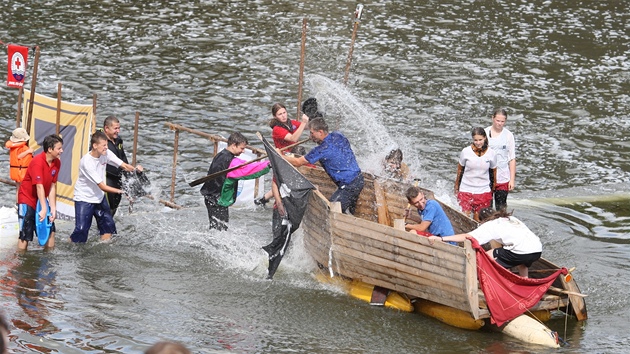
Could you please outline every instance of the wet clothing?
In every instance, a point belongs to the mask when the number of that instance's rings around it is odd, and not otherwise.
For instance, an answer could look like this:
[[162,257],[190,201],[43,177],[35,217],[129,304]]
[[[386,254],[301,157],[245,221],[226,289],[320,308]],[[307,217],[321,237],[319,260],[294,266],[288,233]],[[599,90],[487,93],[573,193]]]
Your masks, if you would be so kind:
[[44,195],[48,198],[53,183],[57,182],[58,176],[60,169],[61,163],[59,159],[54,159],[49,166],[46,160],[46,152],[42,152],[33,158],[27,169],[27,171],[18,193],[18,204],[26,204],[35,209],[38,201],[36,185],[41,184],[44,188]]
[[472,236],[482,245],[491,241],[495,240],[503,244],[503,249],[510,252],[498,251],[492,251],[498,263],[506,267],[510,267],[522,264],[528,266],[540,257],[542,250],[542,245],[539,238],[524,224],[517,218],[511,216],[509,217],[496,219],[480,224],[478,228],[468,233]]
[[122,165],[123,161],[114,155],[109,149],[106,155],[95,158],[89,152],[81,158],[79,168],[79,175],[75,184],[73,201],[81,201],[91,203],[100,203],[106,193],[97,185],[105,181],[105,169],[108,164],[117,167]]
[[117,233],[116,227],[106,198],[104,195],[99,203],[94,203],[79,201],[75,201],[75,228],[70,237],[73,242],[83,243],[87,242],[89,232],[92,222],[92,217],[95,217],[100,235]]
[[[199,191],[204,197],[204,203],[207,207],[210,229],[226,230],[229,219],[229,214],[228,207],[235,202],[238,192],[238,181],[241,179],[251,179],[256,178],[269,171],[269,161],[263,161],[265,162],[253,163],[244,167],[205,182]],[[239,159],[227,149],[223,149],[214,157],[208,171],[208,175],[245,163],[246,161]]]
[[[106,185],[116,188],[122,189],[122,177],[126,172],[119,167],[107,165],[106,172]],[[113,141],[108,138],[108,150],[125,163],[129,163],[124,150],[122,138],[118,137]],[[115,214],[123,195],[112,193],[107,193],[107,198],[113,216]]]
[[436,236],[450,236],[455,234],[451,223],[449,219],[440,205],[437,201],[432,199],[428,199],[426,203],[425,207],[422,211],[418,210],[418,212],[422,219],[422,221],[428,221],[432,223],[429,226],[427,231]]
[[272,137],[276,148],[281,149],[294,143],[290,141],[285,140],[286,135],[290,133],[293,134],[300,126],[302,122],[295,120],[288,120],[289,126],[281,123],[274,118],[274,125],[272,128]]
[[[36,234],[35,219],[37,217],[36,210],[29,205],[25,204],[19,204],[18,207],[19,236],[20,241],[21,240],[30,242],[33,241],[34,234]],[[50,230],[53,234],[56,230],[54,221]]]
[[335,131],[330,133],[322,140],[321,144],[317,146],[304,156],[309,163],[314,164],[319,161],[326,172],[337,186],[339,188],[333,194],[330,201],[340,201],[342,204],[342,212],[348,211],[353,213],[360,193],[364,185],[364,180],[354,154],[352,150],[349,142],[345,136],[339,132]]
[[507,198],[509,191],[508,187],[511,177],[509,162],[515,159],[515,140],[513,134],[506,128],[504,128],[499,136],[491,136],[491,130],[492,126],[488,126],[485,130],[488,137],[489,146],[493,149],[497,157],[497,177],[496,188],[494,194],[495,209],[498,210],[507,208]]
[[79,170],[79,175],[74,190],[75,212],[75,228],[70,238],[74,242],[86,242],[91,225],[93,215],[96,219],[100,235],[117,233],[109,205],[104,192],[98,185],[105,181],[105,172],[107,164],[112,164],[117,167],[122,165],[123,161],[117,157],[114,153],[108,150],[106,155],[97,157],[93,157],[90,152],[83,156],[80,161]]
[[25,151],[29,150],[28,142],[14,142],[10,140],[5,143],[6,148],[10,149],[9,156],[10,154],[10,178],[17,183],[21,183],[25,177],[28,166],[33,158],[33,154],[27,154],[22,158],[17,157]]

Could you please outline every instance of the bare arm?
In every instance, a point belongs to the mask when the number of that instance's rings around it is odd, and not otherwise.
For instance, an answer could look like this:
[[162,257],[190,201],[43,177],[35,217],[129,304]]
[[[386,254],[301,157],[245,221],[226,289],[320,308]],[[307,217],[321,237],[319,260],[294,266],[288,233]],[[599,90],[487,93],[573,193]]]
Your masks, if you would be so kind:
[[305,165],[309,163],[304,156],[296,157],[286,155],[282,155],[285,159],[286,160],[293,165],[293,166],[298,167]]
[[454,189],[454,193],[457,195],[459,191],[460,186],[464,171],[464,167],[460,164],[458,162],[457,172]]
[[281,217],[285,217],[286,216],[286,212],[283,205],[282,200],[279,189],[275,181],[272,181],[272,194],[276,204],[277,210]]
[[429,221],[423,221],[419,224],[409,224],[405,225],[405,228],[408,230],[412,230],[419,231],[424,232],[422,231],[427,231],[432,222]]
[[36,189],[38,200],[39,202],[42,207],[38,217],[40,222],[44,220],[46,216],[47,212],[46,208],[44,207],[46,204],[46,199],[44,187],[42,184],[36,184]]
[[513,159],[509,161],[510,180],[509,183],[509,190],[511,191],[513,190],[515,186],[516,168],[516,161],[517,160]]
[[120,189],[109,186],[104,182],[102,182],[98,184],[98,187],[103,191],[107,193],[119,194],[123,194],[123,191]]
[[284,138],[284,140],[293,142],[297,142],[299,139],[301,135],[307,126],[309,121],[309,117],[304,114],[303,114],[301,119],[301,123],[299,127],[292,133],[288,133]]
[[48,196],[48,200],[50,208],[51,215],[50,220],[53,223],[56,218],[56,183],[51,184],[51,188]]
[[473,236],[469,234],[456,234],[458,235],[446,236],[442,236],[444,237],[438,236],[431,236],[430,235],[429,240],[432,245],[436,240],[439,240],[445,242],[450,242],[448,241],[455,242],[462,242],[466,239],[473,238]]

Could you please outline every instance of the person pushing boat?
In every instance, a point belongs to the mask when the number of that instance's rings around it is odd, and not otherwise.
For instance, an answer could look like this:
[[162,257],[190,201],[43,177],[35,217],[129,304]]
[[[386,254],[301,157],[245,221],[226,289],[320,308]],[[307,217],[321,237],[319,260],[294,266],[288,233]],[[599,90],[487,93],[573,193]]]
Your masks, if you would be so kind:
[[323,118],[316,118],[309,121],[309,128],[311,137],[318,145],[305,155],[298,157],[289,156],[285,155],[284,157],[288,162],[297,167],[309,164],[314,164],[319,161],[328,175],[338,187],[329,200],[333,202],[337,201],[341,203],[342,212],[347,213],[354,214],[358,198],[364,186],[364,178],[358,165],[356,158],[348,140],[341,132],[335,131],[329,133],[329,127]]

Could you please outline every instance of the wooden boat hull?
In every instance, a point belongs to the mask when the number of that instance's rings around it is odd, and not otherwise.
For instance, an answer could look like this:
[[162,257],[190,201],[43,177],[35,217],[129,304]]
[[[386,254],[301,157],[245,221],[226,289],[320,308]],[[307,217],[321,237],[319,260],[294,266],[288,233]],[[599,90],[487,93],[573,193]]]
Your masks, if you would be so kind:
[[[464,242],[462,247],[441,243],[430,245],[426,238],[406,232],[402,220],[407,203],[404,194],[409,185],[396,181],[365,174],[365,186],[358,202],[355,215],[342,214],[338,203],[330,203],[328,199],[337,188],[322,169],[304,167],[299,170],[319,189],[311,194],[302,224],[306,251],[331,274],[338,275],[405,294],[413,299],[418,298],[466,312],[475,320],[489,317],[483,294],[479,288],[475,253],[469,241]],[[559,292],[546,294],[532,310],[553,310],[572,306],[578,320],[586,320],[586,310],[583,298]],[[467,232],[477,227],[476,222],[451,207],[440,203],[452,222],[456,233]],[[531,277],[543,277],[560,268],[542,258],[530,268]],[[559,277],[553,286],[565,291],[580,293],[573,278],[566,282]],[[433,198],[433,192],[425,190],[426,198]],[[412,217],[417,217],[416,209],[412,207]]]

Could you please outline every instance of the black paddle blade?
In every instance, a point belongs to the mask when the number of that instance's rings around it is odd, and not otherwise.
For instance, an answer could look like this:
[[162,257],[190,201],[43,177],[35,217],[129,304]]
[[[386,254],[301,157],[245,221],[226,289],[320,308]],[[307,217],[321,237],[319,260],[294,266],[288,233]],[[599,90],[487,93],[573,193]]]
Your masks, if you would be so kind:
[[310,119],[312,119],[316,117],[318,113],[318,104],[316,98],[315,99],[314,97],[306,99],[302,105],[302,112],[307,115]]

